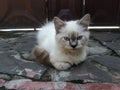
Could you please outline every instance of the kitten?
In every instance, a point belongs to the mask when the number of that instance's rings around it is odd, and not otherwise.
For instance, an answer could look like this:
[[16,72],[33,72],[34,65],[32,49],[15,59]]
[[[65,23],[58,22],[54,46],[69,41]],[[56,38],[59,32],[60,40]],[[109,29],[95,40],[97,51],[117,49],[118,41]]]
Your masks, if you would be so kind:
[[[88,42],[90,34],[88,27],[90,23],[90,15],[88,14],[86,14],[82,19],[74,21],[63,21],[57,17],[54,17],[54,18],[53,22],[50,22],[46,24],[42,27],[42,30],[38,32],[37,39],[38,44],[33,51],[35,56],[38,61],[38,62],[43,63],[43,64],[48,63],[54,67],[59,70],[65,70],[69,68],[74,64],[76,64],[76,65],[84,61],[86,57],[86,46]],[[49,56],[49,60],[48,58]]]

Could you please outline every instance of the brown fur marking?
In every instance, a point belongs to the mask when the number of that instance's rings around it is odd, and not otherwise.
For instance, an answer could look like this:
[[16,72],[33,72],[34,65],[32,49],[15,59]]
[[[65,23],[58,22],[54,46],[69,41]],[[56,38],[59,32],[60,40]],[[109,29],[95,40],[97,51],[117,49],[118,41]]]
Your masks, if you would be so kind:
[[[69,41],[71,46],[77,46],[78,44],[78,39],[77,41],[78,34],[75,32],[73,32],[69,34],[70,40],[71,41]],[[74,41],[74,45],[73,43]]]
[[52,68],[52,64],[50,63],[49,54],[46,50],[42,49],[41,49],[36,46],[33,50],[33,54],[35,55],[36,61],[37,62],[40,64],[42,64],[47,66],[51,66]]

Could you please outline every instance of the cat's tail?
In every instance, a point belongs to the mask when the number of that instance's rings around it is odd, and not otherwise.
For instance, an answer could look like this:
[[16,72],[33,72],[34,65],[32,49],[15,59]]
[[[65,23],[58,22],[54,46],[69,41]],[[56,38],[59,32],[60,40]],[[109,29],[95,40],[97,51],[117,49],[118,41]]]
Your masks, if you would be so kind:
[[40,46],[35,46],[32,52],[33,56],[34,55],[36,63],[37,61],[38,63],[43,65],[52,67],[52,64],[50,62],[49,53],[45,50],[38,47]]

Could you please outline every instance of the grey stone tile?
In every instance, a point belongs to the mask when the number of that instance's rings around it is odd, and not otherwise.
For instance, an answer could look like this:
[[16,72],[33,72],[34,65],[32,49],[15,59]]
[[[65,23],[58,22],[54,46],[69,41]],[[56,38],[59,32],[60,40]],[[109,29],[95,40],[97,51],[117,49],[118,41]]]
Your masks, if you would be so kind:
[[54,70],[55,71],[51,72],[51,76],[53,81],[77,81],[82,80],[84,82],[88,82],[86,81],[91,82],[112,82],[112,80],[111,75],[110,75],[106,72],[99,69],[94,65],[95,64],[90,61],[92,60],[86,60],[86,61],[81,64],[80,64],[77,66],[75,66],[69,69],[69,70],[64,71],[60,71]]
[[[54,69],[51,70],[50,73],[53,81],[74,81],[81,80],[84,82],[113,82],[111,74],[101,69],[97,67],[96,67],[95,63],[101,64],[102,65],[108,68],[110,68],[114,71],[118,71],[120,70],[119,61],[119,57],[114,57],[110,56],[106,57],[104,55],[111,53],[111,52],[112,51],[105,47],[107,47],[109,47],[120,55],[120,41],[120,33],[100,32],[95,32],[97,33],[92,33],[92,36],[96,39],[100,40],[101,42],[105,42],[104,44],[107,46],[103,46],[98,42],[95,40],[91,40],[89,44],[89,46],[91,49],[92,50],[89,55],[97,55],[100,57],[94,57],[91,59],[87,60],[81,64],[77,65],[79,66],[74,66],[68,70],[64,71],[58,71]],[[23,76],[36,79],[40,79],[42,75],[46,72],[47,68],[43,66],[37,64],[31,61],[29,61],[23,60],[26,59],[31,59],[29,56],[33,48],[36,44],[36,32],[32,32],[28,33],[24,33],[20,34],[20,36],[14,38],[16,39],[12,40],[12,35],[10,40],[8,37],[5,41],[3,39],[1,43],[0,41],[0,51],[5,51],[2,53],[0,53],[0,71],[1,73],[5,73],[13,75],[19,75],[24,78]],[[22,54],[21,55],[24,59],[21,59],[20,55],[18,55],[19,57],[20,58],[16,58],[14,55],[18,52],[20,52],[17,54]],[[13,52],[13,53],[7,51],[11,50],[11,49],[15,51],[16,53]],[[115,76],[113,77],[117,78],[120,76],[120,73],[119,76]],[[15,33],[13,34],[16,36]]]
[[120,71],[120,57],[110,56],[102,56],[98,57],[95,57],[91,60],[94,62],[96,62],[105,66],[114,70]]
[[11,45],[7,43],[3,42],[1,42],[0,45],[0,51],[5,51],[8,50],[6,51],[10,50]]
[[12,48],[20,52],[27,52],[25,51],[30,52],[31,52],[31,51],[35,45],[36,44],[36,40],[35,36],[29,36],[25,35],[27,36],[22,36],[16,39],[15,43],[14,41],[14,47]]
[[14,75],[19,75],[27,77],[36,79],[40,79],[43,74],[44,74],[47,69],[45,66],[39,65],[34,62],[30,62],[29,60],[29,62],[21,59],[16,59],[14,56],[14,54],[12,54],[8,52],[9,53],[1,53],[0,56],[0,73],[4,73],[13,75],[16,74]]
[[21,79],[26,79],[26,77],[15,75],[13,77],[12,75],[12,80]]
[[98,41],[94,40],[90,39],[92,40],[89,40],[88,46],[87,49],[88,55],[91,55],[89,56],[94,55],[100,55],[111,54],[113,52],[111,50],[104,46],[99,43]]
[[106,46],[112,49],[113,50],[120,56],[120,38],[119,40],[111,42],[106,42]]
[[94,38],[99,40],[103,42],[103,41],[106,42],[110,42],[114,40],[120,39],[120,33],[118,32],[119,33],[107,32],[92,32],[91,34]]
[[0,74],[0,79],[9,80],[12,78],[8,75],[4,74]]

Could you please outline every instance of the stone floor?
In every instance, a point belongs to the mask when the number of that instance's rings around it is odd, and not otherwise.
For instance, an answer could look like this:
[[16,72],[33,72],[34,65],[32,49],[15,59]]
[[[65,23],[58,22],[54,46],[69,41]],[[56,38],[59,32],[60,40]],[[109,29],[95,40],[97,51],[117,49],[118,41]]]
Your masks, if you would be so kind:
[[34,59],[31,54],[32,49],[36,44],[36,40],[35,36],[37,32],[33,31],[34,32],[0,32],[0,90],[120,90],[120,32],[98,32],[92,31],[91,36],[88,46],[88,56],[85,62],[76,66],[74,66],[68,70],[62,71],[58,71],[52,68],[46,66],[40,65],[35,62],[34,63]]

